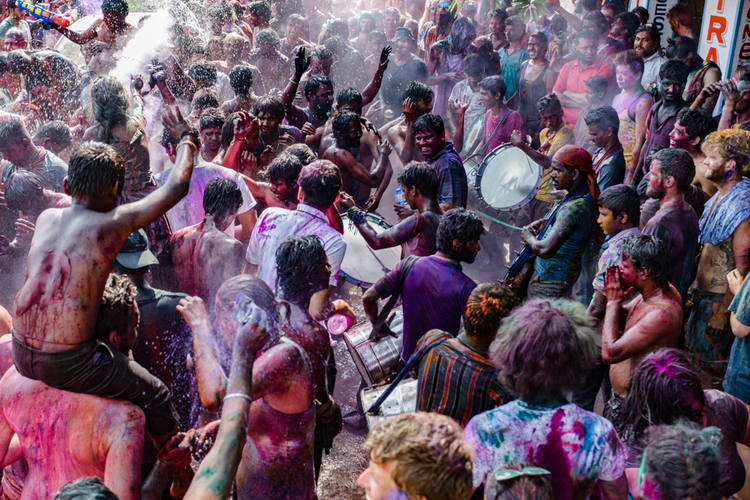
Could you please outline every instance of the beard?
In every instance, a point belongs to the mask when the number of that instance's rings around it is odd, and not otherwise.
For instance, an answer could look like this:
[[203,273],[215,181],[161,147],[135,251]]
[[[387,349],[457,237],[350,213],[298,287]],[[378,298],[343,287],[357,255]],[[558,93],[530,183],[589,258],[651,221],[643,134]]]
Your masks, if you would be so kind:
[[437,26],[437,33],[447,34],[449,32],[451,24],[454,19],[452,13],[441,13],[439,16]]
[[723,164],[720,169],[713,170],[707,168],[705,174],[706,179],[713,182],[722,182],[727,179],[731,178],[730,172],[727,171],[725,163]]
[[647,189],[646,194],[649,198],[657,199],[661,199],[666,195],[666,190],[662,181],[657,187],[653,189],[649,186]]

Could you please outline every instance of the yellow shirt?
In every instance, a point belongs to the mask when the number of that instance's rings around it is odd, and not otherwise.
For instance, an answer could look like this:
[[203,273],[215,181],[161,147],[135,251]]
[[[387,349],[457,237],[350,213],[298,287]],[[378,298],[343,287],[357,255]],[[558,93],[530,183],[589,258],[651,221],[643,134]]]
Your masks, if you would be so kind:
[[[543,129],[540,134],[540,142],[542,146],[539,151],[551,157],[561,148],[566,145],[574,143],[574,130],[564,122],[561,127],[556,133],[550,142],[548,148],[542,149],[548,141],[547,136],[548,128]],[[552,167],[544,169],[541,185],[535,197],[542,201],[553,202],[558,200],[552,193],[554,190],[554,186],[551,180],[551,175]]]

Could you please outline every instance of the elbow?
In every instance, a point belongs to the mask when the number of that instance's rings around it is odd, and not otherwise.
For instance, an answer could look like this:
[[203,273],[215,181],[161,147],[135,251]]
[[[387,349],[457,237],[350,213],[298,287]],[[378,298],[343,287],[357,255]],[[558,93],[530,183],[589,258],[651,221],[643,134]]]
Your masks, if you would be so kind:
[[220,412],[222,408],[222,394],[218,391],[206,391],[210,393],[205,393],[199,390],[200,394],[200,398],[202,407],[209,411]]

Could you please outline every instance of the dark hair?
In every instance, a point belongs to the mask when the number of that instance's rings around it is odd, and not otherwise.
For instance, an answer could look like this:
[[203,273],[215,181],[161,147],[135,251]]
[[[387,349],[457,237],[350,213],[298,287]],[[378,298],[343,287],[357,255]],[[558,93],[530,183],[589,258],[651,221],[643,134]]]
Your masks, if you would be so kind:
[[[164,127],[161,138],[160,143],[165,149],[171,143],[176,149],[179,145],[179,139],[172,138],[168,130]],[[199,151],[201,146],[200,137],[197,130],[188,122],[192,139]]]
[[640,26],[640,21],[639,17],[635,14],[631,12],[622,12],[616,16],[616,20],[619,19],[623,27],[626,31],[625,40],[629,40],[634,35],[636,31]]
[[658,161],[662,179],[668,176],[674,177],[679,193],[685,193],[689,188],[695,176],[695,164],[693,158],[686,150],[667,148],[660,151],[654,156],[653,161]]
[[468,76],[477,76],[481,74],[484,70],[485,66],[485,62],[479,55],[475,54],[470,54],[465,56],[463,60],[463,69],[464,73]]
[[465,327],[468,333],[479,338],[494,338],[498,331],[501,322],[519,303],[517,296],[508,288],[504,285],[495,283],[484,283],[477,286],[469,296],[463,317]]
[[716,126],[710,112],[701,107],[693,109],[687,108],[682,109],[677,115],[677,119],[685,129],[689,139],[693,139],[697,137],[702,141],[707,135],[716,130]]
[[410,98],[414,104],[426,101],[434,94],[432,89],[424,83],[416,81],[412,81],[407,86],[402,96],[403,101]]
[[658,286],[667,287],[669,283],[671,265],[669,261],[669,254],[668,249],[664,241],[660,239],[650,235],[641,234],[627,239],[623,242],[620,252],[623,259],[629,259],[637,270],[646,270],[649,276]]
[[685,86],[690,72],[690,68],[682,61],[677,59],[672,59],[663,63],[659,71],[659,76],[661,80],[675,81]]
[[383,17],[385,17],[389,15],[394,15],[400,18],[401,16],[400,12],[399,11],[396,7],[389,7],[385,9],[383,13]]
[[645,23],[647,22],[649,18],[649,14],[648,9],[642,6],[637,6],[630,12],[632,12],[638,16],[639,20],[643,20],[644,24]]
[[645,165],[649,168],[654,158],[658,152],[666,148],[662,146],[654,146],[647,154],[645,161]]
[[496,75],[492,76],[489,76],[482,79],[479,84],[480,88],[489,92],[494,95],[495,94],[501,94],[501,98],[504,98],[507,88],[504,78],[500,75]]
[[7,208],[13,211],[23,210],[31,205],[44,205],[43,199],[44,181],[40,176],[28,170],[22,169],[16,169],[15,171],[5,183],[5,201]]
[[267,168],[266,173],[269,182],[273,184],[279,181],[289,184],[296,182],[303,166],[301,162],[296,156],[289,154],[285,150],[283,154],[276,157]]
[[219,108],[220,104],[217,96],[212,90],[208,89],[200,89],[195,93],[191,102],[191,108],[203,110],[209,108]]
[[283,152],[284,155],[290,155],[295,157],[301,162],[303,166],[311,163],[316,160],[316,156],[314,152],[310,148],[310,147],[303,143],[298,143],[288,146]]
[[202,131],[211,128],[222,128],[226,119],[224,114],[219,108],[205,108],[200,116],[199,123],[199,130]]
[[305,84],[304,89],[304,94],[305,98],[309,100],[308,95],[317,93],[321,85],[329,86],[333,90],[334,86],[332,80],[328,76],[322,75],[312,75]]
[[689,55],[693,54],[697,55],[698,47],[697,41],[690,37],[681,36],[677,36],[670,43],[666,50],[666,55],[668,59],[678,59],[684,61]]
[[332,128],[335,135],[339,133],[343,133],[348,124],[352,123],[361,124],[360,116],[353,112],[345,110],[341,110],[336,113],[332,120]]
[[253,83],[253,75],[251,69],[245,65],[235,65],[230,72],[229,75],[230,84],[235,93],[244,95],[247,94]]
[[269,46],[278,49],[280,46],[280,39],[278,33],[274,29],[269,27],[270,28],[265,28],[258,33],[255,39],[255,44],[256,48],[262,46]]
[[520,27],[522,26],[525,30],[525,24],[523,20],[520,16],[516,15],[511,15],[505,19],[505,22],[506,26],[511,25],[516,25]]
[[205,187],[203,199],[203,207],[206,215],[224,215],[239,209],[243,201],[242,194],[239,187],[235,181],[231,179],[221,178],[212,178]]
[[599,0],[580,0],[580,4],[584,12],[598,11],[600,3]]
[[120,336],[127,335],[127,329],[130,323],[131,309],[136,300],[137,294],[137,289],[128,276],[113,273],[108,276],[103,294],[95,328],[95,336],[100,339],[108,340],[110,332],[115,331]]
[[130,108],[130,104],[125,90],[122,84],[117,78],[107,75],[99,75],[91,85],[90,92],[92,109],[95,117],[102,128],[98,139],[102,142],[109,142],[112,127],[119,122],[124,121]]
[[555,13],[550,20],[550,33],[559,34],[564,34],[567,30],[568,25],[566,20],[559,14]]
[[286,26],[293,25],[293,24],[305,26],[305,23],[307,23],[307,21],[304,17],[299,14],[294,13],[290,15],[289,16],[286,21]]
[[17,49],[7,53],[7,65],[12,66],[11,73],[18,74],[24,73],[28,71],[32,61],[31,53],[24,49]]
[[[601,33],[606,34],[610,26],[609,22],[604,15],[600,10],[594,10],[587,13],[583,18],[583,22],[588,21],[594,24]],[[575,40],[578,41],[578,35]],[[591,40],[591,37],[586,38]],[[586,30],[579,32],[582,33]],[[592,33],[596,34],[593,30]]]
[[387,42],[387,37],[383,30],[376,29],[369,33],[368,40],[373,40],[371,39],[379,37],[381,38],[385,41]]
[[399,173],[397,180],[398,184],[407,188],[415,187],[425,198],[429,199],[436,200],[438,195],[439,179],[436,172],[428,163],[412,161]]
[[502,322],[495,340],[490,347],[490,359],[498,371],[498,376],[503,386],[522,401],[546,403],[555,400],[567,392],[578,388],[596,362],[596,345],[595,334],[584,306],[577,302],[561,299],[532,299],[512,311]]
[[[575,42],[577,45],[579,41],[583,39],[590,40],[598,40],[598,36],[597,35],[594,31],[588,30],[581,30],[575,37]],[[602,13],[598,12],[596,12],[600,14]]]
[[547,36],[544,32],[540,31],[536,32],[529,35],[529,39],[533,37],[537,39],[542,47],[547,48],[549,44],[549,40]]
[[19,143],[25,139],[32,143],[32,139],[23,123],[19,119],[12,118],[0,121],[0,143],[5,144],[10,144]]
[[349,34],[348,23],[342,19],[333,18],[335,19],[329,19],[323,27],[318,39],[318,44],[323,45],[329,39],[334,36],[340,36],[346,40],[349,40]]
[[227,13],[225,9],[220,5],[213,5],[206,10],[205,16],[205,20],[211,23],[218,23],[223,24],[227,17]]
[[481,219],[472,211],[466,210],[463,208],[455,208],[447,211],[442,217],[438,227],[436,241],[438,250],[445,254],[450,256],[454,253],[453,246],[454,240],[458,240],[463,243],[467,243],[471,241],[479,239],[485,232]]
[[639,73],[642,75],[644,71],[644,61],[638,56],[636,51],[631,49],[619,53],[614,57],[613,61],[616,66],[623,65],[628,66],[631,71],[635,74]]
[[196,82],[203,82],[210,85],[216,84],[217,78],[217,70],[215,65],[207,61],[198,61],[191,65],[188,71],[188,76]]
[[298,184],[304,194],[305,200],[305,204],[321,207],[328,207],[333,204],[341,188],[341,175],[337,166],[333,163],[327,160],[321,160],[319,159],[303,167],[300,172],[298,179]]
[[221,145],[224,150],[228,149],[234,139],[234,127],[235,123],[240,116],[240,112],[235,112],[227,116],[222,126],[221,133]]
[[671,21],[673,20],[677,21],[681,24],[688,27],[692,27],[693,23],[693,19],[695,14],[686,4],[681,4],[677,3],[667,12],[667,19]]
[[361,92],[357,89],[352,87],[348,87],[343,89],[338,92],[336,97],[337,105],[340,108],[345,105],[354,103],[358,103],[362,106],[363,98]]
[[606,95],[609,88],[609,81],[605,75],[595,75],[584,81],[584,85],[589,87],[596,93],[600,92]]
[[616,136],[619,130],[619,117],[616,111],[610,106],[602,106],[600,107],[591,108],[587,113],[584,118],[587,126],[595,125],[602,131],[612,128]]
[[2,74],[8,71],[8,54],[5,52],[0,52],[0,74]]
[[445,128],[443,120],[439,115],[429,113],[418,117],[413,127],[413,131],[415,135],[421,132],[431,131],[435,133],[439,136],[445,132]]
[[[659,30],[654,24],[648,23],[639,27],[634,33],[637,34],[643,32],[647,32],[650,38],[655,42],[657,47],[661,47],[661,36]],[[646,10],[647,16],[649,12]]]
[[98,477],[82,477],[64,484],[51,500],[118,500],[117,496],[108,488],[102,482]]
[[684,420],[702,424],[702,413],[707,403],[702,386],[701,374],[687,352],[674,348],[663,348],[649,354],[637,364],[632,374],[628,392],[613,422],[618,433],[625,442],[637,442],[643,438],[646,430],[651,425],[672,424]]
[[614,15],[617,16],[621,11],[619,5],[617,5],[613,3],[604,3],[606,4],[602,5],[601,9],[605,9],[613,11]]
[[37,140],[45,138],[49,138],[52,144],[58,147],[62,150],[72,146],[72,138],[69,126],[64,122],[60,120],[53,120],[42,125],[38,128],[33,137],[33,140]]
[[658,494],[652,498],[674,499],[697,498],[704,500],[718,500],[725,497],[721,494],[720,482],[723,459],[721,451],[722,431],[714,426],[701,429],[697,424],[664,426],[653,427],[648,430],[648,445],[644,451],[644,466],[643,473],[649,480]]
[[264,19],[267,22],[269,22],[272,16],[272,11],[270,5],[264,1],[257,1],[251,3],[247,6],[247,10],[248,14],[252,13],[253,14]]
[[627,215],[630,223],[637,227],[640,223],[640,199],[636,189],[628,185],[621,184],[608,187],[602,191],[598,199],[598,206],[612,211],[613,215],[616,217],[623,213]]
[[215,302],[216,306],[215,310],[217,316],[228,311],[231,315],[232,308],[239,295],[243,294],[266,312],[269,332],[276,330],[279,320],[279,316],[276,299],[273,292],[267,284],[257,277],[249,275],[240,275],[229,279],[223,283],[217,292]]
[[125,14],[129,13],[129,8],[128,3],[124,0],[104,0],[101,5],[102,12],[107,12],[121,14]]
[[280,120],[285,119],[285,110],[282,102],[278,97],[267,95],[258,100],[253,109],[253,113],[258,116],[262,113],[265,115],[269,115]]
[[488,18],[491,20],[498,18],[502,21],[504,22],[508,18],[508,14],[506,10],[502,8],[496,8],[489,12]]
[[338,56],[342,56],[348,53],[351,48],[348,43],[349,42],[342,37],[338,35],[331,37],[327,39],[325,43],[325,47],[333,54]]
[[314,235],[290,238],[280,245],[276,252],[277,278],[276,283],[277,293],[281,292],[282,298],[293,299],[302,296],[310,291],[311,283],[316,280],[321,268],[327,261],[327,256],[321,240]]
[[107,190],[112,188],[119,182],[120,192],[124,186],[125,176],[125,167],[123,159],[113,147],[102,143],[89,141],[85,142],[74,148],[71,154],[68,167],[67,183],[69,194],[73,197],[84,196],[88,195],[96,199],[101,199]]
[[558,114],[562,116],[563,112],[561,104],[558,98],[554,93],[549,93],[551,94],[546,95],[539,99],[537,103],[537,109],[539,113],[551,113]]

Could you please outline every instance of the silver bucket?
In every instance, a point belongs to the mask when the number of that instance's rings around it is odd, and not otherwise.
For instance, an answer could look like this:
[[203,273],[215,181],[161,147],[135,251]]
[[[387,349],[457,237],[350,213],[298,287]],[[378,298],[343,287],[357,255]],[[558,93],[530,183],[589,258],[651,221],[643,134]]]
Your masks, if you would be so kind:
[[344,340],[355,364],[362,377],[368,386],[374,385],[386,380],[398,373],[398,366],[403,343],[403,315],[401,310],[397,310],[389,319],[388,324],[392,331],[397,334],[396,338],[388,336],[377,341],[368,340],[372,330],[372,325],[368,322],[359,325],[344,333]]

